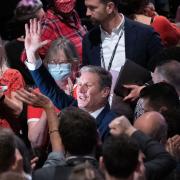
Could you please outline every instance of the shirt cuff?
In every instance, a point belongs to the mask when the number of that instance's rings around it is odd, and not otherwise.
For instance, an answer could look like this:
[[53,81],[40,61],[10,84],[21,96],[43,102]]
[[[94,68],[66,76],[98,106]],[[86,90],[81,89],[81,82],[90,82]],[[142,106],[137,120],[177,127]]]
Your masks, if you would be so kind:
[[35,61],[37,62],[31,63],[26,60],[25,63],[25,64],[30,71],[33,71],[39,69],[42,64],[42,60],[40,58]]

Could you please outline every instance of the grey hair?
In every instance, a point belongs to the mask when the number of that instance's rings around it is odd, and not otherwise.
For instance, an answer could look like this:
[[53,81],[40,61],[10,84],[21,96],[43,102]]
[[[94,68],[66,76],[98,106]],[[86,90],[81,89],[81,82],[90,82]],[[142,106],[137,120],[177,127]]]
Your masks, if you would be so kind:
[[70,62],[71,63],[75,60],[79,60],[79,55],[78,57],[77,51],[74,45],[71,41],[66,38],[62,36],[62,37],[59,38],[53,41],[50,46],[46,55],[46,56],[44,60],[45,64],[46,64],[51,60],[57,55],[59,50],[63,50],[66,56]]
[[112,82],[112,76],[110,72],[99,66],[95,66],[89,65],[87,66],[85,66],[80,69],[80,73],[88,72],[93,73],[98,75],[99,79],[99,84],[101,89],[106,88],[104,87],[108,87],[111,88]]
[[180,67],[180,63],[178,61],[174,60],[168,60],[166,61],[160,65],[156,67],[158,73],[162,76],[163,76],[164,80],[168,82],[169,83],[174,86],[177,92],[180,93],[180,73],[179,75]]

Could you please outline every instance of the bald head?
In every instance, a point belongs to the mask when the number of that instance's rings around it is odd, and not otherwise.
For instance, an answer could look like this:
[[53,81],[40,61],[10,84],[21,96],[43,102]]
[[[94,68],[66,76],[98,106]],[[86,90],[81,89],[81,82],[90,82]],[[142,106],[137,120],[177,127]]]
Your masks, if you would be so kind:
[[167,134],[167,125],[165,119],[160,113],[153,111],[149,112],[147,112],[140,116],[134,123],[134,127],[140,130],[146,134],[150,136],[154,139],[161,142],[165,143],[165,141]]

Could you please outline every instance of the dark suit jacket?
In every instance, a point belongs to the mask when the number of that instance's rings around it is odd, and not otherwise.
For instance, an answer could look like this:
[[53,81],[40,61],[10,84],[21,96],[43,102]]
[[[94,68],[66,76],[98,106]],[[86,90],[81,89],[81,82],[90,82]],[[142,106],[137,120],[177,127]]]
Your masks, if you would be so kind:
[[79,156],[72,156],[74,157],[70,160],[65,160],[64,165],[52,166],[42,168],[35,171],[32,175],[32,179],[35,180],[68,180],[69,176],[70,175],[73,168],[75,166],[79,164],[85,163],[87,160],[94,168],[98,169],[98,162],[93,156],[92,159],[85,157],[87,156],[82,157],[84,156],[77,157]]
[[[137,132],[133,133],[132,138],[135,139],[138,143],[141,150],[145,155],[146,159],[145,165],[146,171],[146,176],[147,180],[162,180],[176,167],[176,163],[175,161],[163,147],[161,144],[151,138],[147,136],[143,133],[139,131],[135,131]],[[68,177],[72,169],[72,166],[66,165],[64,166],[53,166],[40,169],[34,172],[33,176],[33,180],[60,180],[64,180],[68,179]]]
[[167,152],[163,146],[163,145],[156,141],[155,141],[150,137],[146,135],[140,131],[136,131],[136,132],[132,134],[132,138],[136,140],[138,143],[141,150],[145,156],[145,164],[144,162],[145,168],[145,172],[147,180],[162,180],[170,174],[176,166],[176,162],[171,155]]
[[[125,18],[125,50],[126,58],[132,60],[138,64],[144,67],[149,70],[153,70],[155,66],[156,62],[151,61],[151,57],[163,49],[159,35],[154,31],[152,27],[131,20],[127,18]],[[94,28],[86,34],[83,40],[83,60],[82,64],[85,65],[92,65],[101,66],[100,51],[101,38],[101,34],[99,26]]]
[[[34,71],[30,71],[35,83],[42,93],[51,99],[51,100],[54,104],[54,105],[60,109],[71,106],[78,106],[77,101],[71,96],[67,95],[64,91],[59,88],[54,80],[51,76],[46,68],[42,65],[40,68]],[[108,125],[117,115],[116,113],[110,110],[110,106],[108,102],[107,103],[101,113],[100,113],[96,119],[96,121],[97,127],[100,133],[101,139],[104,140],[104,139],[109,133],[109,129]]]

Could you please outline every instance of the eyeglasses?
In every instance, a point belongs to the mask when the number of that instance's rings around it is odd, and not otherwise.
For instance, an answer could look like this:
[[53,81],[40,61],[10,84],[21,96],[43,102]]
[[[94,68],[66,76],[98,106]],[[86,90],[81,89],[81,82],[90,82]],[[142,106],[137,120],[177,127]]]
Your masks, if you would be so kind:
[[51,59],[53,60],[49,60],[48,63],[49,64],[63,64],[66,63],[64,64],[69,63],[73,60],[67,59],[69,60],[64,60],[60,59],[62,60],[58,59]]

